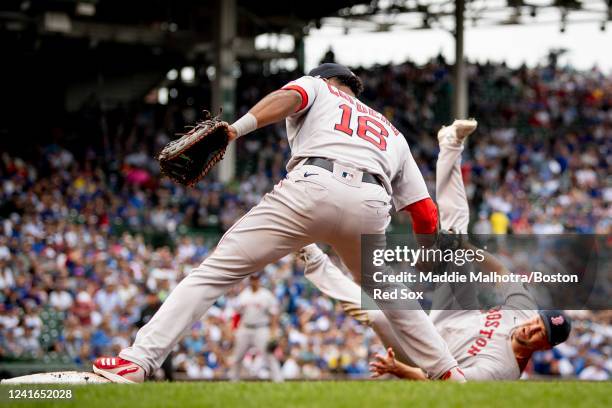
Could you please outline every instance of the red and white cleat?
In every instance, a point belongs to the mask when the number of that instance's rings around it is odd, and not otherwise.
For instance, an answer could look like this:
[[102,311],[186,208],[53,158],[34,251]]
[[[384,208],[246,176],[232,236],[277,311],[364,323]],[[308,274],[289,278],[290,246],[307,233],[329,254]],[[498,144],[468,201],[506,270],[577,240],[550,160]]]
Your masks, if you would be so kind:
[[459,367],[455,367],[448,371],[443,375],[440,378],[440,380],[447,381],[453,381],[463,383],[467,382],[463,372],[462,371]]
[[102,357],[95,360],[93,364],[93,369],[94,373],[98,374],[115,383],[140,383],[144,382],[145,372],[142,367],[130,361],[117,357]]

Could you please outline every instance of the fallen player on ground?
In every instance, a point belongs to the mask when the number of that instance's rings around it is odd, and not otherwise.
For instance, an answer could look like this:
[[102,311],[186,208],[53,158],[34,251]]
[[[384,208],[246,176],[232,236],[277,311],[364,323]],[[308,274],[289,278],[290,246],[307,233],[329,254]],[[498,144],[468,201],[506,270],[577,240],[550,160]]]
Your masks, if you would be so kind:
[[[447,305],[438,305],[430,314],[430,318],[445,341],[467,380],[514,380],[519,379],[534,351],[550,349],[566,340],[571,330],[571,321],[565,313],[558,311],[538,311],[534,299],[521,283],[505,285],[504,302],[500,307],[483,312],[479,310],[453,310]],[[340,301],[346,312],[361,322],[372,327],[388,349],[386,356],[377,355],[370,366],[374,378],[389,373],[401,378],[415,380],[425,380],[430,378],[403,351],[385,314],[379,310],[361,310],[361,288],[345,275],[316,245],[312,244],[300,251],[306,262],[305,276],[325,294]],[[442,230],[450,230],[462,234],[466,233],[469,220],[469,209],[460,169],[460,163],[464,139],[476,129],[476,121],[456,121],[451,126],[443,128],[438,135],[440,152],[437,163],[436,190]],[[485,268],[502,273],[510,273],[493,255],[485,252]],[[472,247],[469,243],[463,242],[464,247]]]

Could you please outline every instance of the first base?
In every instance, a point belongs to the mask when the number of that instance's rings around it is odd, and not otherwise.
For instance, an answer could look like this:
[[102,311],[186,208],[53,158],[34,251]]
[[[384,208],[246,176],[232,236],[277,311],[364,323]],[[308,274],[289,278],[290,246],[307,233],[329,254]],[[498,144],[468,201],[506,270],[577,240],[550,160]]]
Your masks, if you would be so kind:
[[53,372],[33,374],[7,379],[1,381],[2,384],[92,384],[111,383],[108,379],[90,372],[85,372],[67,371],[65,372]]

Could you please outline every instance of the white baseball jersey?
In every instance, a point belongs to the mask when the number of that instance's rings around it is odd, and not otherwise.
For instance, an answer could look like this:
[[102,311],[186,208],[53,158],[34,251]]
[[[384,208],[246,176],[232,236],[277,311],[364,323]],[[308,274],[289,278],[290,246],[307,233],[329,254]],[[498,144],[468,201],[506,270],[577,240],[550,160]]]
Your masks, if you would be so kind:
[[268,289],[261,287],[254,293],[250,286],[239,294],[237,301],[237,309],[241,316],[240,321],[240,326],[264,326],[269,324],[270,320],[270,316],[278,313],[278,301]]
[[429,196],[426,185],[404,137],[385,117],[353,97],[341,91],[323,79],[305,76],[286,85],[281,89],[298,91],[303,99],[298,111],[286,119],[288,141],[293,155],[286,166],[289,172],[306,157],[321,157],[371,173],[378,175],[391,195],[396,209],[401,210],[406,206]]
[[435,326],[447,343],[452,354],[456,359],[468,380],[499,380],[520,379],[521,372],[511,346],[511,335],[515,327],[519,325],[537,313],[534,300],[521,284],[504,284],[507,289],[505,297],[506,301],[503,307],[490,310],[485,312],[475,311],[464,311],[456,313],[449,313],[447,317],[435,322]]

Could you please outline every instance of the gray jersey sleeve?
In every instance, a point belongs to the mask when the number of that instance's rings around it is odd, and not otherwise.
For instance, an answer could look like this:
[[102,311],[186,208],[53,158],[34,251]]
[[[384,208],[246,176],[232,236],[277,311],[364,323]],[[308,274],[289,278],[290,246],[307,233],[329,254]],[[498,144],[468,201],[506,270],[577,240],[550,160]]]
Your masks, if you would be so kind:
[[301,96],[302,102],[297,111],[289,117],[299,117],[309,110],[316,98],[317,94],[317,82],[315,78],[308,76],[304,76],[287,84],[280,89],[285,90],[290,90],[298,92]]
[[[402,165],[399,171],[391,182],[392,188],[392,196],[394,207],[398,212],[407,206],[430,196],[425,182],[416,162],[413,157],[406,142],[404,151],[400,152],[403,160]],[[404,137],[401,134],[397,137]]]

